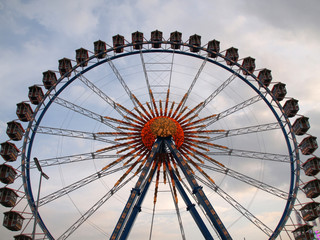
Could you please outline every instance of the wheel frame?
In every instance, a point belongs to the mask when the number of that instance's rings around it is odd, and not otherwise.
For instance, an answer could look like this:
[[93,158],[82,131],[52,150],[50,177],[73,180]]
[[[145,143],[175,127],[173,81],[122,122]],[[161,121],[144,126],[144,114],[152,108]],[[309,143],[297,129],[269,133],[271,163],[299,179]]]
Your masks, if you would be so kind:
[[[232,61],[220,53],[211,51],[203,47],[194,46],[187,43],[181,43],[180,46],[184,48],[189,48],[191,47],[199,49],[199,53],[194,53],[183,50],[170,49],[171,44],[176,44],[175,42],[167,41],[144,41],[140,43],[143,47],[139,50],[133,48],[135,44],[129,43],[120,47],[110,48],[98,55],[93,55],[86,60],[87,63],[94,59],[99,61],[86,67],[82,67],[82,70],[72,77],[57,90],[58,85],[70,74],[80,67],[83,62],[73,66],[71,70],[59,78],[53,87],[46,92],[43,98],[34,111],[32,119],[29,123],[25,133],[23,144],[21,157],[22,175],[25,192],[27,195],[28,202],[34,216],[36,216],[40,226],[49,239],[54,239],[52,235],[46,226],[37,210],[35,201],[33,196],[30,178],[30,158],[34,139],[39,125],[46,112],[59,94],[74,81],[82,75],[94,68],[100,65],[116,59],[136,54],[153,53],[174,53],[205,60],[222,68],[239,78],[260,95],[271,111],[277,120],[282,130],[287,146],[290,159],[290,168],[291,172],[290,181],[290,186],[287,201],[281,218],[275,230],[269,239],[275,239],[279,234],[289,217],[295,202],[298,190],[300,171],[300,162],[299,151],[297,141],[289,119],[285,114],[280,102],[276,99],[268,88],[264,86],[258,78],[253,74],[249,72],[237,62],[233,62],[235,66],[244,71],[258,83],[261,88],[263,88],[282,114],[282,116],[280,116],[267,98],[263,95],[259,89],[255,86],[244,76],[227,66],[217,61],[218,58],[227,61]],[[112,56],[108,56],[107,54],[120,48],[129,49],[129,52],[120,53],[116,53]],[[165,45],[170,48],[152,49],[151,45],[156,43]],[[206,55],[212,53],[218,56],[214,59],[206,56]],[[106,58],[99,60],[99,56],[103,56],[101,55],[106,54]],[[286,124],[285,126],[280,118],[284,118]],[[46,105],[44,101],[50,99]],[[53,95],[51,94],[55,89],[56,91]],[[143,48],[145,45],[148,48]],[[206,54],[199,54],[203,52]],[[45,105],[43,109],[40,108]],[[31,131],[31,136],[29,137]],[[40,115],[38,116],[39,111]]]

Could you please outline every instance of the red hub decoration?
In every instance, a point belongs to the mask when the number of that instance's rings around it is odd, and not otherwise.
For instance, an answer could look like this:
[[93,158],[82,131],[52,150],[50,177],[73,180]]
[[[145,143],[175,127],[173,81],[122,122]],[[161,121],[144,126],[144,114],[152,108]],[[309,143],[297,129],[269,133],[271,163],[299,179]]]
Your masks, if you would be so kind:
[[165,137],[172,136],[177,148],[178,148],[183,144],[184,140],[184,133],[182,128],[178,122],[174,119],[169,117],[159,116],[161,117],[156,117],[147,122],[144,126],[141,132],[142,141],[147,148],[151,150],[153,144],[158,136],[161,137]]

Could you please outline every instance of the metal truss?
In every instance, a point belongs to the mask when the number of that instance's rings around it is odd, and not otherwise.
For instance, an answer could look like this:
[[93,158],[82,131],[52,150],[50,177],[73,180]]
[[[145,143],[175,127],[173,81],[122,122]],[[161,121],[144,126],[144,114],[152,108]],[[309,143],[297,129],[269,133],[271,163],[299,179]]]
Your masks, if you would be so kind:
[[[68,101],[63,99],[59,97],[56,97],[54,102],[73,111],[81,114],[85,116],[95,120],[102,123],[119,132],[121,130],[110,123],[109,122],[107,119],[102,116],[87,109],[81,107]],[[120,111],[119,108],[118,110]]]
[[118,168],[107,171],[106,170],[102,170],[82,179],[63,188],[39,199],[39,206],[42,206],[51,202],[57,199],[86,185],[94,181],[103,177],[114,173],[130,167],[132,164],[124,166]]
[[217,121],[225,117],[249,106],[263,99],[261,97],[266,95],[266,92],[261,92],[260,94],[253,97],[226,110],[218,114],[209,122],[203,127],[202,126],[201,130],[211,125]]
[[244,207],[238,202],[228,194],[225,192],[218,186],[214,183],[205,180],[201,178],[196,176],[197,179],[205,185],[213,190],[238,211],[245,217],[255,225],[268,236],[270,237],[273,232],[273,231],[260,220],[255,216],[247,209]]
[[[117,158],[124,156],[125,155],[117,154],[105,154],[94,152],[89,152],[91,153],[86,153],[73,155],[57,157],[53,158],[43,159],[39,160],[40,163],[42,167],[50,167],[52,166],[66,164],[78,162],[91,160],[96,159]],[[34,168],[37,166],[33,163],[30,163],[30,169]]]
[[[153,98],[150,84],[147,71],[146,68],[146,66],[143,55],[141,49],[140,51],[140,57],[143,69],[144,74],[147,87],[150,101],[151,104],[152,102],[152,100]],[[153,104],[152,107],[153,109]]]
[[239,157],[248,158],[258,159],[262,160],[279,162],[288,163],[290,163],[290,156],[288,155],[276,154],[270,153],[266,153],[253,151],[234,149],[222,149],[220,148],[218,149],[222,151],[212,152],[208,152],[204,154],[211,155],[227,155]]
[[[34,121],[30,122],[25,135],[25,140],[22,155],[23,166],[22,167],[25,190],[30,207],[34,205],[30,184],[30,179],[29,169],[35,167],[30,161],[30,156],[35,133],[55,132],[52,135],[57,135],[92,139],[96,140],[94,134],[84,132],[60,129],[45,129],[39,126],[42,119],[46,111],[53,102],[102,123],[119,132],[122,131],[102,116],[60,98],[58,96],[68,85],[79,77],[83,83],[106,102],[123,117],[127,115],[121,105],[114,101],[91,82],[82,75],[89,70],[103,63],[108,62],[120,82],[129,96],[134,105],[138,103],[122,78],[117,69],[112,67],[112,60],[128,55],[139,54],[139,51],[132,50],[123,54],[115,54],[90,66],[79,73],[65,82],[60,80],[65,78],[66,74],[59,79],[56,85],[47,92],[43,101],[38,105],[34,114]],[[294,203],[297,187],[293,192],[291,187],[288,193],[237,172],[228,168],[203,165],[199,166],[224,174],[256,187],[279,197],[287,200],[287,205],[283,216],[275,232],[282,229],[280,224],[284,225]],[[297,143],[289,121],[285,115],[280,117],[275,113],[279,126],[268,124],[238,129],[232,129],[209,139],[211,141],[229,136],[233,136],[275,129],[282,129],[285,135],[292,135],[290,139],[295,147],[294,151],[298,157]],[[233,156],[290,163],[293,179],[293,165],[297,163],[297,176],[299,173],[299,162],[286,155],[274,154],[242,150],[232,149],[223,150],[219,148],[220,152],[210,152],[204,154],[213,155],[229,155]],[[41,160],[41,166],[46,167],[91,159],[116,158],[124,155],[113,155],[94,152]],[[133,175],[123,183],[114,187],[72,225],[59,239],[66,239],[116,192],[133,179]],[[228,70],[232,75],[206,99],[204,103],[196,114],[198,113],[207,105],[237,77],[241,78],[246,84],[253,85],[246,78],[240,75],[240,70],[247,70],[238,63],[235,63],[235,67],[239,67],[239,70],[233,70],[219,61],[208,59],[208,61]],[[275,110],[266,98],[266,92],[259,92],[258,95],[247,100],[220,113],[216,116],[206,120],[207,124],[202,129],[207,127],[213,124],[217,121],[263,99],[272,110]],[[120,170],[129,166],[129,165],[109,171],[99,172],[88,177],[70,185],[49,198],[58,198],[99,178]],[[239,211],[243,211],[244,217],[252,217],[250,213],[224,192],[215,185],[210,185],[214,190],[224,198]],[[203,60],[204,65],[208,52],[203,47],[199,47],[200,52],[196,55],[185,49],[193,47],[187,43],[182,43],[182,50],[177,52]],[[175,50],[169,50],[168,45],[164,48],[158,49],[146,49],[146,52],[175,52]],[[203,192],[199,185],[195,185],[196,187],[192,189],[197,196],[201,195]],[[283,118],[287,119],[289,131],[285,131],[282,125]],[[43,222],[39,221],[39,223],[46,234],[51,237],[50,233],[47,229]],[[140,176],[142,178],[146,178],[149,166],[144,168]],[[44,112],[39,111],[40,105],[44,103],[49,96],[50,100],[48,104],[44,104]],[[57,93],[51,96],[51,91],[55,91],[58,83],[63,83],[62,87],[55,92]],[[283,112],[283,109],[278,101],[274,101],[274,106]],[[289,153],[293,155],[289,141],[288,136],[286,137]],[[146,67],[142,56],[142,51],[140,49],[145,75],[147,75]],[[204,197],[197,198],[201,206],[206,207],[203,203]],[[228,60],[224,55],[217,53],[220,60]],[[188,171],[183,162],[179,161],[182,170]],[[275,100],[269,89],[262,86],[268,93],[271,98]],[[257,221],[260,228],[269,232],[264,225]],[[250,74],[256,84],[261,82],[252,74]],[[178,159],[179,159],[179,152],[171,149]],[[232,239],[224,236],[229,236],[220,233],[223,239]],[[195,179],[191,177],[187,180],[192,183]],[[144,181],[138,186],[144,187],[146,182]],[[111,46],[106,52],[110,52],[114,50]],[[132,195],[140,193],[134,189]],[[29,138],[29,133],[36,129],[32,134],[31,138]],[[151,44],[151,41],[147,41],[142,44]],[[24,169],[25,159],[28,166]],[[72,71],[76,72],[76,67],[72,67]],[[189,88],[188,92],[192,90],[194,84]],[[223,229],[218,223],[217,229]],[[39,118],[36,118],[37,113],[41,113]],[[125,47],[133,45],[127,43]],[[160,42],[166,45],[169,42]],[[131,213],[134,204],[131,204]],[[31,126],[36,123],[36,128]],[[147,165],[153,160],[148,160]],[[211,212],[210,205],[207,209]],[[27,152],[27,158],[25,158],[25,152]],[[90,60],[95,59],[93,55]],[[201,68],[197,71],[201,73]],[[250,86],[258,91],[254,86]],[[253,216],[252,221],[256,221]],[[272,234],[270,239],[274,239]],[[135,199],[133,203],[138,202]],[[27,173],[23,172],[27,169]],[[203,184],[211,184],[207,182]],[[152,88],[148,86],[149,90]],[[294,183],[297,184],[298,180]]]
[[222,91],[237,77],[237,75],[240,71],[240,69],[233,74],[227,79],[212,93],[211,94],[204,102],[204,104],[197,110],[196,114],[200,114],[198,113],[207,105]]
[[124,80],[123,79],[121,75],[116,67],[113,63],[112,60],[109,59],[108,63],[114,73],[124,89],[131,100],[135,107],[138,107],[136,101],[136,100],[133,95],[131,91]]
[[208,58],[205,58],[205,59],[202,63],[200,67],[191,84],[186,94],[186,96],[183,101],[181,106],[180,111],[180,113],[183,108],[193,88],[200,76],[200,75],[202,72],[207,62]]
[[115,187],[114,187],[109,191],[96,203],[85,213],[71,226],[68,229],[68,230],[63,233],[57,240],[65,240],[84,223],[87,219],[99,209],[102,205],[120,189],[134,178],[135,176],[133,175],[124,182],[121,184]]
[[37,133],[45,134],[50,135],[66,136],[67,137],[79,138],[93,140],[104,142],[112,144],[117,144],[117,142],[100,137],[98,134],[93,133],[67,129],[55,128],[50,127],[38,126],[37,131]]
[[216,136],[210,138],[206,141],[214,141],[223,138],[234,136],[242,135],[247,134],[260,132],[278,129],[280,129],[279,123],[276,122],[276,123],[263,124],[254,126],[251,126],[243,128],[233,129],[227,130],[223,132],[219,132],[215,134]]
[[90,81],[85,77],[82,75],[80,75],[79,79],[90,89],[106,102],[122,116],[124,116],[124,115],[117,103],[114,101],[96,86]]
[[200,167],[224,174],[233,178],[262,190],[278,197],[286,200],[288,197],[288,193],[273,186],[267,184],[256,179],[250,177],[238,172],[226,167],[218,166],[218,167],[206,165],[207,164],[199,164]]

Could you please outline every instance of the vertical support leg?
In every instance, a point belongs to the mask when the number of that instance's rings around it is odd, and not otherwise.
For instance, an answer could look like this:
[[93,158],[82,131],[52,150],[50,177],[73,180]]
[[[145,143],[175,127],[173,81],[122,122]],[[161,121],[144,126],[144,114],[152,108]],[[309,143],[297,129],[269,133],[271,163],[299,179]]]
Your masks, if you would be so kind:
[[206,226],[202,220],[202,219],[196,209],[194,203],[193,205],[180,182],[176,176],[176,175],[173,171],[172,173],[173,179],[179,192],[181,196],[185,202],[187,206],[187,210],[189,211],[196,223],[201,232],[206,240],[214,240],[211,234]]
[[204,209],[209,218],[214,226],[218,232],[222,240],[232,240],[231,236],[230,235],[222,222],[204,193],[201,186],[200,187],[190,171],[186,165],[185,161],[182,159],[181,155],[175,146],[171,139],[165,139],[165,142],[168,147],[176,160],[178,163],[194,193],[198,200],[200,204]]
[[155,172],[157,170],[158,164],[156,164],[154,169],[152,169],[149,176],[146,181],[146,183],[143,188],[143,190],[137,201],[137,202],[133,208],[131,213],[126,224],[125,225],[124,229],[119,238],[119,240],[126,240],[132,228],[134,222],[136,218],[138,213],[141,211],[141,207],[142,203],[150,185]]
[[153,145],[151,152],[141,173],[139,178],[135,186],[132,190],[128,200],[124,209],[112,234],[110,238],[110,240],[114,240],[118,239],[121,232],[125,225],[128,218],[130,212],[131,212],[135,202],[137,198],[140,194],[142,184],[145,180],[150,169],[152,161],[153,161],[156,154],[162,148],[160,148],[163,142],[163,139],[157,139],[157,140]]

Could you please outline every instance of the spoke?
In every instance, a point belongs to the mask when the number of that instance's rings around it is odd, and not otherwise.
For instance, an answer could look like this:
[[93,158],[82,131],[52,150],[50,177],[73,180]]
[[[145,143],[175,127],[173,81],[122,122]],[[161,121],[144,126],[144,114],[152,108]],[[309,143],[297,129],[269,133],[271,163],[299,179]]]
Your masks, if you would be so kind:
[[55,128],[50,127],[38,126],[37,131],[37,133],[45,134],[50,135],[66,136],[67,137],[79,138],[86,139],[95,140],[112,144],[117,144],[117,142],[100,137],[99,134],[87,132],[80,131],[67,129]]
[[206,58],[205,58],[200,67],[189,88],[186,94],[186,96],[183,101],[182,104],[181,108],[182,110],[184,106],[193,88],[200,76],[200,75],[202,72],[206,64],[208,59]]
[[243,150],[235,149],[223,149],[219,148],[220,152],[207,152],[203,154],[212,155],[227,155],[239,157],[250,158],[258,159],[263,160],[281,162],[286,163],[290,163],[290,156],[281,154],[267,153],[252,151]]
[[87,109],[81,107],[75,104],[61,98],[57,97],[56,97],[54,102],[73,111],[81,114],[85,116],[95,120],[104,124],[117,131],[121,131],[120,129],[112,125],[107,119],[102,116]]
[[201,167],[207,169],[224,174],[231,177],[262,190],[269,193],[286,200],[288,196],[288,193],[273,186],[267,184],[263,182],[245,175],[241,173],[235,171],[229,168],[221,166],[216,166],[201,164],[198,165]]
[[[150,103],[152,103],[153,96],[152,93],[150,84],[147,71],[146,68],[146,67],[143,55],[141,49],[140,51],[140,56],[142,64],[144,74],[146,83],[147,84],[148,92],[150,100]],[[152,106],[153,108],[153,105]]]
[[95,212],[115,193],[134,178],[136,176],[132,175],[129,179],[124,182],[116,187],[114,187],[105,195],[95,204],[84,214],[71,226],[70,226],[68,230],[59,237],[58,240],[62,240],[66,239],[78,228]]
[[108,63],[114,73],[124,89],[131,100],[135,107],[138,107],[136,103],[136,101],[134,97],[134,96],[131,91],[122,77],[120,73],[116,67],[110,59],[109,59]]
[[212,141],[223,138],[234,136],[247,134],[260,132],[278,129],[280,129],[280,126],[278,122],[274,123],[272,123],[259,125],[241,128],[235,129],[225,130],[227,131],[215,132],[215,133],[217,136],[209,138],[207,141]]
[[205,100],[203,105],[201,107],[196,113],[197,114],[204,108],[205,108],[207,104],[208,104],[221,92],[236,78],[237,74],[241,73],[240,72],[240,69],[233,74],[224,82]]
[[[179,224],[181,235],[183,240],[185,240],[186,239],[184,230],[181,217],[180,211],[178,205],[178,201],[177,203],[176,198],[173,192],[173,187],[170,180],[169,182],[168,180],[169,184],[169,185],[172,197],[174,203],[177,216]],[[168,174],[167,172],[167,177],[169,177]],[[174,173],[177,174],[177,172]]]
[[[125,155],[113,154],[115,155],[107,154],[103,154],[95,152],[91,152],[89,153],[77,154],[75,155],[63,156],[52,158],[38,160],[41,164],[41,167],[48,167],[58,165],[67,164],[77,162],[86,161],[94,159],[116,158],[118,158],[123,156]],[[37,167],[33,161],[31,164],[30,162],[30,169],[35,168]],[[104,151],[104,153],[106,152],[108,151]]]
[[172,75],[174,63],[173,65],[175,53],[175,51],[173,51],[171,63],[170,70],[170,75],[169,79],[168,90],[170,90],[171,86]]
[[[199,129],[202,130],[207,127],[219,120],[238,111],[243,109],[261,100],[263,95],[264,97],[266,94],[266,92],[261,92],[260,94],[253,97],[244,101],[244,102],[238,104],[218,114],[209,122],[205,125],[206,126]],[[203,104],[202,106],[204,106]]]
[[114,101],[96,86],[83,75],[80,75],[79,79],[90,89],[106,102],[122,116],[124,116],[124,115],[120,108],[119,109],[119,104]]
[[270,236],[274,232],[260,220],[255,216],[247,209],[244,207],[238,202],[228,194],[225,192],[218,186],[214,183],[205,180],[197,176],[196,177],[197,179],[205,185],[213,190],[219,195],[232,206],[262,231],[267,235]]
[[149,236],[149,240],[153,239],[152,238],[153,225],[154,223],[155,209],[156,204],[153,205],[153,210],[152,214],[151,223]]
[[168,105],[169,103],[170,94],[171,84],[173,69],[174,63],[173,65],[174,60],[175,52],[173,52],[172,57],[170,71],[169,81],[167,91],[166,97],[165,108],[164,115],[167,116]]
[[112,170],[106,171],[102,170],[82,179],[63,188],[55,192],[43,197],[39,200],[39,206],[42,206],[57,199],[86,185],[102,177],[109,175],[127,168],[131,166],[132,165],[127,165]]

